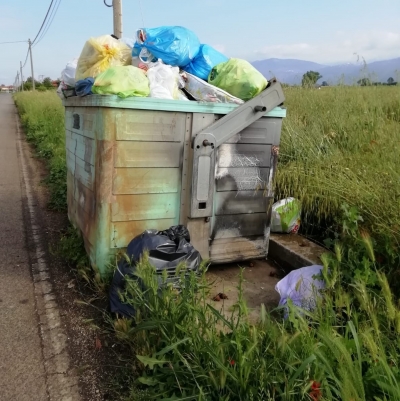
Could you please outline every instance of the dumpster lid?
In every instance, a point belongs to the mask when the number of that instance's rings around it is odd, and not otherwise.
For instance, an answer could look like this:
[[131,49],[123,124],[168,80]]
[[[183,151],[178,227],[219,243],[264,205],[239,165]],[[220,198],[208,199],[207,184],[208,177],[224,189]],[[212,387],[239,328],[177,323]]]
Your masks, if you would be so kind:
[[[115,95],[109,95],[105,96],[99,95],[92,95],[84,97],[71,97],[63,100],[64,107],[96,107],[117,108],[176,112],[201,113],[219,114],[222,115],[227,114],[234,110],[240,106],[233,104],[229,104],[192,101],[170,100],[162,99],[133,97],[122,99]],[[277,107],[265,115],[271,117],[283,118],[286,117],[286,109],[281,107]]]

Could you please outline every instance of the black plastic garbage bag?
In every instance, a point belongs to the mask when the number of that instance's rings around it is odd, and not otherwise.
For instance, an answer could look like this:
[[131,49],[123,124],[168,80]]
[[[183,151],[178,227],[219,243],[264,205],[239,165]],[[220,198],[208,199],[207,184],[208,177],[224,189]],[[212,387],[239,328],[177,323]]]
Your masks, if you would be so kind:
[[197,273],[199,269],[202,259],[199,253],[190,243],[190,236],[186,227],[180,225],[172,227],[165,231],[147,230],[140,235],[134,238],[128,245],[126,254],[132,262],[130,263],[123,259],[119,262],[118,268],[115,273],[110,291],[110,300],[111,312],[120,314],[124,316],[134,316],[134,309],[128,305],[121,303],[119,293],[125,289],[125,276],[134,277],[135,265],[139,262],[145,251],[149,252],[149,262],[156,268],[156,273],[160,275],[160,285],[162,284],[162,280],[161,276],[164,270],[167,270],[168,282],[176,282],[180,278],[177,276],[176,269],[180,263],[184,262],[187,270]]

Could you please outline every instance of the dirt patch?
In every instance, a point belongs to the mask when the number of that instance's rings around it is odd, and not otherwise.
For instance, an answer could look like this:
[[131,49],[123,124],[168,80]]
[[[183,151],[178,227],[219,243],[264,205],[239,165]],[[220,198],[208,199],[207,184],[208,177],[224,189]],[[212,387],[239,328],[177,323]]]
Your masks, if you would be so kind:
[[230,315],[233,305],[237,303],[238,299],[238,289],[240,273],[240,267],[244,268],[243,277],[243,295],[249,309],[249,317],[252,322],[256,322],[260,314],[261,304],[264,304],[267,310],[271,310],[277,306],[279,301],[279,295],[275,290],[275,286],[282,274],[282,272],[277,265],[265,260],[256,260],[249,262],[244,262],[240,264],[231,264],[211,266],[206,275],[208,282],[212,284],[210,302],[216,309],[221,310],[226,315]]

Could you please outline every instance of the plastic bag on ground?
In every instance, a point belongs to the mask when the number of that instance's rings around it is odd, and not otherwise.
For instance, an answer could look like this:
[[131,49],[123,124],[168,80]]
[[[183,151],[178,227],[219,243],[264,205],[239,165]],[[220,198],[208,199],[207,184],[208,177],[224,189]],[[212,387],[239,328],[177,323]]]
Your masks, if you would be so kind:
[[315,308],[317,300],[321,290],[325,288],[325,282],[318,277],[321,273],[323,266],[317,265],[313,265],[294,270],[277,283],[275,288],[281,297],[280,299],[279,306],[286,306],[289,298],[295,306],[308,310],[312,310]]
[[76,82],[75,90],[77,95],[78,96],[82,97],[93,94],[92,92],[92,88],[94,83],[94,79],[90,77]]
[[116,66],[118,67],[113,67],[100,74],[95,80],[92,90],[93,94],[110,95],[115,94],[122,98],[125,98],[133,96],[142,97],[146,97],[150,95],[149,81],[144,71],[138,68],[131,66]]
[[118,313],[124,316],[129,317],[135,316],[133,307],[121,301],[119,294],[125,290],[125,276],[135,278],[135,266],[141,259],[146,250],[149,254],[149,262],[156,268],[156,274],[160,277],[159,281],[160,285],[163,283],[162,274],[165,269],[168,273],[168,282],[177,282],[178,279],[176,269],[181,263],[185,263],[187,270],[197,273],[202,261],[200,254],[190,243],[190,236],[188,230],[183,226],[174,226],[164,231],[148,230],[133,239],[128,245],[126,254],[131,262],[130,264],[125,258],[120,261],[116,270],[110,290],[110,305],[112,313]]
[[246,101],[252,99],[264,90],[268,83],[267,79],[256,69],[248,62],[244,60],[232,58],[226,62],[219,64],[213,68],[209,76],[208,81],[211,84],[226,91],[232,95]]
[[197,37],[192,31],[180,26],[164,26],[160,27],[147,29],[141,29],[137,31],[137,45],[135,45],[132,51],[132,56],[136,58],[138,49],[146,48],[151,54],[158,59],[162,59],[164,63],[173,66],[183,67],[189,64],[198,54],[200,47],[200,43]]
[[195,58],[186,66],[182,69],[204,80],[208,80],[209,75],[213,67],[221,63],[228,61],[229,59],[221,53],[216,50],[212,47],[208,45],[201,45],[199,52]]
[[172,67],[163,63],[160,58],[155,64],[151,64],[147,72],[147,76],[149,80],[150,86],[150,95],[152,98],[167,99],[179,99],[180,95],[178,89],[178,83],[180,79],[179,71],[179,67]]
[[185,72],[182,75],[185,82],[185,89],[195,100],[200,101],[218,103],[231,103],[239,105],[245,103],[241,99],[237,98],[226,92],[214,86],[209,84],[203,80],[189,73]]
[[110,67],[130,65],[132,61],[131,50],[126,44],[108,35],[104,35],[96,38],[90,38],[85,44],[78,61],[75,77],[76,81],[91,77],[95,78]]
[[289,197],[281,200],[277,202],[272,205],[271,228],[271,232],[276,233],[297,233],[300,227],[301,205],[299,201],[294,198]]
[[65,85],[69,86],[70,87],[74,87],[76,82],[75,77],[78,60],[77,58],[74,59],[68,62],[64,70],[62,71],[61,76],[61,81],[63,81]]

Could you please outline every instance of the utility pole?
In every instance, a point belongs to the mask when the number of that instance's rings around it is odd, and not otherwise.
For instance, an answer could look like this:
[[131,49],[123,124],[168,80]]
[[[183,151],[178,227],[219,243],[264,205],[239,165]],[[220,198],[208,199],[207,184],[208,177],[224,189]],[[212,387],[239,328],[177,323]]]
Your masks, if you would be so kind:
[[15,88],[18,92],[19,88],[19,71],[17,71],[17,75]]
[[23,80],[22,67],[22,63],[20,60],[20,67],[21,83],[21,91],[25,90],[23,88],[23,83],[24,85]]
[[119,40],[122,36],[122,0],[113,0],[113,12],[114,30],[114,34]]
[[33,66],[32,49],[32,44],[30,39],[28,39],[29,48],[30,56],[31,68],[32,86],[32,90],[35,91],[35,86],[34,71]]

